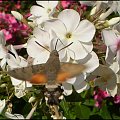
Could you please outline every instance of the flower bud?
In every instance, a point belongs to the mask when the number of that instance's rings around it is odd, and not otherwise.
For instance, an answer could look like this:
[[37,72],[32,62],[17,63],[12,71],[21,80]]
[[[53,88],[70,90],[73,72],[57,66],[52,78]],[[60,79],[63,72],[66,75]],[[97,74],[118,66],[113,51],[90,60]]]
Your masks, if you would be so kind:
[[113,18],[109,20],[108,21],[109,26],[110,25],[114,25],[120,21],[120,17],[115,17]]
[[90,13],[90,15],[94,15],[96,11],[96,7],[93,7],[93,8]]
[[22,21],[23,17],[23,15],[16,11],[11,11],[12,14],[17,20]]
[[29,97],[31,98],[27,101],[30,103],[34,102],[35,101],[35,97]]
[[2,88],[6,87],[6,86],[5,82],[4,84],[1,84],[0,87]]

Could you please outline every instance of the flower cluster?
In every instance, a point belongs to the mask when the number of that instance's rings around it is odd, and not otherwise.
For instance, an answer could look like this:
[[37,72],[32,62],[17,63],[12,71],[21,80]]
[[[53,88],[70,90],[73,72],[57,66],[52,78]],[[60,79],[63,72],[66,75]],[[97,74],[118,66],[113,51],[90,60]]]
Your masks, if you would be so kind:
[[[51,51],[55,49],[59,51],[61,49],[66,46],[69,46],[59,52],[59,56],[60,62],[75,63],[78,65],[81,64],[85,66],[85,70],[79,75],[75,77],[67,79],[67,81],[63,82],[61,86],[64,91],[65,96],[71,95],[73,91],[73,87],[76,92],[79,93],[89,89],[92,81],[94,83],[93,87],[99,87],[99,93],[94,95],[95,100],[99,100],[97,101],[96,106],[100,107],[103,99],[109,96],[114,97],[115,103],[119,103],[120,87],[120,28],[120,16],[119,18],[120,10],[119,11],[120,1],[81,1],[77,2],[73,1],[36,1],[37,5],[33,5],[30,9],[30,15],[27,20],[19,13],[15,11],[12,11],[13,17],[9,14],[0,13],[0,18],[1,20],[0,25],[5,29],[0,32],[0,58],[1,60],[0,65],[3,70],[25,67],[30,65],[34,65],[46,63],[49,57]],[[25,96],[28,91],[25,87],[30,87],[33,85],[28,82],[27,83],[16,79],[11,76],[10,75],[12,83],[15,87],[15,96],[19,98]],[[13,33],[18,35],[20,32],[26,36],[29,36],[28,41],[16,46],[14,45],[7,45],[5,40],[13,39]],[[19,55],[17,50],[22,48],[26,49],[26,55],[24,56]],[[32,32],[32,34],[28,35],[26,31],[29,28]],[[4,28],[6,24],[10,24],[9,25],[8,29]],[[91,9],[88,13],[87,8],[90,7]],[[59,5],[62,5],[62,9],[60,9]],[[110,15],[114,12],[115,16]],[[79,9],[80,10],[76,9],[76,4]],[[22,22],[20,24],[16,19]],[[4,110],[2,106],[0,111]],[[10,118],[7,112],[8,117]]]
[[[18,22],[17,21],[11,14],[7,14],[3,12],[1,13],[0,14],[0,29],[4,32],[5,36],[5,40],[12,43],[16,43],[15,42],[17,39],[18,38],[22,36],[25,37],[27,37],[28,33],[27,34],[28,27],[24,24],[22,24]],[[17,35],[19,36],[16,36]]]

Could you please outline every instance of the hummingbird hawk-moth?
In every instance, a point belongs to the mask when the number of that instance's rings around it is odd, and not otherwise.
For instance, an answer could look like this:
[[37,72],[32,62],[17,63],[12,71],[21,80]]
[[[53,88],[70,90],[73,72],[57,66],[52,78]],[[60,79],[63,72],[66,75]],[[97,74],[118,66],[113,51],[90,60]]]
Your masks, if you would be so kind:
[[[85,66],[80,64],[70,63],[64,62],[60,62],[59,58],[59,54],[57,50],[56,49],[56,45],[55,48],[50,54],[49,58],[46,63],[42,64],[32,65],[27,67],[17,68],[12,70],[8,70],[8,74],[13,77],[20,80],[27,81],[33,84],[34,85],[45,85],[47,92],[45,92],[45,94],[48,98],[49,96],[49,104],[57,104],[57,100],[52,100],[51,97],[51,95],[53,99],[57,99],[54,97],[59,97],[61,93],[60,93],[61,91],[58,86],[62,83],[69,79],[70,78],[74,77],[80,74],[85,68]],[[61,49],[61,50],[67,47],[72,44],[70,44]],[[37,42],[35,43],[39,44],[42,47],[44,47]],[[53,101],[52,103],[50,102]]]

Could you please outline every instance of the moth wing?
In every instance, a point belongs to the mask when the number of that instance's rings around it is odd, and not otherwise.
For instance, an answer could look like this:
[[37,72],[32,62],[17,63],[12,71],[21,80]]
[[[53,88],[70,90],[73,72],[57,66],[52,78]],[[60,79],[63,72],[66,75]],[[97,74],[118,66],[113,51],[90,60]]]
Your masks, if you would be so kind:
[[61,68],[57,76],[57,79],[56,79],[58,83],[61,83],[65,81],[70,78],[80,75],[86,67],[85,65],[72,63],[61,63]]
[[39,84],[37,83],[42,84],[42,82],[46,82],[46,77],[44,73],[45,73],[45,71],[44,64],[37,64],[39,65],[34,65],[26,67],[18,68],[12,70],[8,70],[8,74],[12,77],[20,80],[27,81],[34,84]]

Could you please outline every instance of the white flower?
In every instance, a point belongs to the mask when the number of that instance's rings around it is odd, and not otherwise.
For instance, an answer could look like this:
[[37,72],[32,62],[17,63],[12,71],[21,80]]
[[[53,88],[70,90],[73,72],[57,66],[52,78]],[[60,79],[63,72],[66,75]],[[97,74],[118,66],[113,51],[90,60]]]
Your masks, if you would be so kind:
[[0,31],[0,45],[1,43],[4,47],[6,43],[3,31]]
[[6,63],[7,52],[8,52],[7,48],[5,47],[6,43],[5,39],[4,34],[1,30],[0,32],[0,59],[3,59],[0,61],[0,65],[2,69],[5,69]]
[[[11,48],[13,52],[14,50],[13,49],[13,45],[12,47],[10,46],[6,46],[5,47],[6,43],[3,32],[1,30],[0,32],[0,59],[3,59],[0,61],[0,65],[3,70],[4,70],[6,65],[7,59],[9,56],[8,54],[11,50]],[[26,44],[21,44],[23,45],[15,45],[14,48],[16,49],[20,49],[26,47]],[[15,53],[16,55],[16,52]],[[21,59],[22,59],[22,58],[21,57]],[[14,67],[14,64],[13,65]]]
[[107,47],[106,56],[106,60],[110,65],[113,61],[115,56],[116,58],[116,59],[119,63],[120,65],[120,35],[116,34],[113,30],[103,30],[102,32],[102,36],[105,43]]
[[86,66],[87,67],[84,71],[83,70],[84,74],[82,74],[76,77],[69,79],[64,83],[62,84],[63,86],[65,96],[66,95],[70,95],[72,92],[72,85],[73,85],[76,91],[76,92],[80,93],[84,91],[85,90],[89,89],[89,85],[88,84],[85,80],[86,78],[86,74],[84,73],[90,73],[94,71],[99,65],[99,60],[97,56],[94,52],[91,52],[91,54],[89,53],[87,57],[82,60],[77,61],[77,62]]
[[13,119],[25,119],[23,115],[19,114],[12,114],[8,112],[5,112],[5,116],[8,118]]
[[107,11],[101,15],[99,19],[101,20],[105,20],[110,14],[114,12],[118,12],[120,15],[120,2],[118,1],[109,1],[107,5],[109,8],[108,10],[107,8]]
[[52,14],[54,11],[54,10],[58,3],[58,1],[36,1],[38,5],[41,5],[39,6],[35,5],[31,7],[30,12],[32,15],[33,16],[31,16],[27,19],[33,20],[33,22],[37,24],[38,25],[39,25],[43,22],[50,19],[51,17],[52,19]]
[[14,50],[14,46],[11,45],[10,48],[11,50],[10,51],[12,52],[8,53],[8,56],[7,61],[9,68],[10,69],[11,69],[23,67],[27,66],[28,64],[27,59],[26,61],[23,57],[19,56],[18,55],[15,49]]
[[23,15],[16,11],[11,11],[12,14],[17,20],[22,21],[23,17]]
[[104,65],[100,65],[96,70],[91,73],[91,76],[92,74],[95,78],[96,76],[95,81],[95,86],[98,86],[103,90],[107,91],[110,95],[114,97],[116,95],[117,91],[117,78],[115,72],[109,67]]
[[[91,14],[92,15],[94,14],[103,7],[104,10],[104,4],[108,3],[108,1],[79,1],[80,3],[81,4],[89,6],[96,6],[92,9]],[[93,11],[93,9],[94,9],[94,10]]]
[[[71,58],[76,60],[85,58],[88,54],[90,52],[91,52],[93,47],[92,42],[91,42],[94,36],[95,32],[95,28],[93,24],[90,21],[86,20],[82,20],[80,23],[80,17],[79,13],[72,9],[64,9],[58,16],[58,20],[52,20],[48,22],[45,22],[45,30],[49,31],[52,30],[54,31],[60,40],[62,40],[63,43],[67,45],[73,42],[73,44],[69,46],[69,53],[66,48],[67,55],[68,54],[69,54]],[[71,52],[72,50],[73,52]],[[74,54],[72,53],[74,52]]]
[[113,17],[115,18],[111,18],[108,22],[107,20],[108,24],[109,25],[115,25],[116,24],[120,21],[120,17]]
[[[13,46],[11,44],[11,53],[8,53],[9,57],[7,58],[8,68],[12,70],[12,69],[17,68],[26,67],[28,64],[27,59],[26,61],[23,57],[19,56],[18,55]],[[30,87],[33,85],[29,83],[25,81],[25,82],[14,78],[12,77],[11,76],[12,85],[16,86],[15,87],[15,93],[16,97],[21,98],[19,97],[23,97],[26,93],[26,87]]]
[[5,98],[4,100],[0,100],[0,114],[1,114],[5,106]]
[[[51,36],[48,32],[41,29],[37,27],[33,30],[33,36],[30,38],[29,39],[27,43],[27,52],[29,56],[35,58],[33,64],[37,64],[44,63],[48,60],[50,53],[49,51],[50,51],[53,51],[51,50],[55,49],[55,45],[57,40],[57,37],[55,36]],[[65,56],[65,52],[64,51],[66,50],[63,50],[59,52],[60,59],[61,59]],[[57,51],[58,50],[62,48],[63,47],[64,47],[62,43],[61,44],[59,40],[56,49],[57,47]],[[40,45],[44,46],[46,48],[41,47]],[[46,49],[50,50],[48,51],[47,51]]]
[[[27,87],[31,87],[32,86],[32,84],[30,84],[29,82],[20,81],[20,80],[18,80],[11,77],[12,85],[14,85],[15,88],[15,95],[17,98],[21,98],[21,97],[25,96],[28,91],[28,90],[26,89]],[[14,84],[13,84],[14,83]]]

